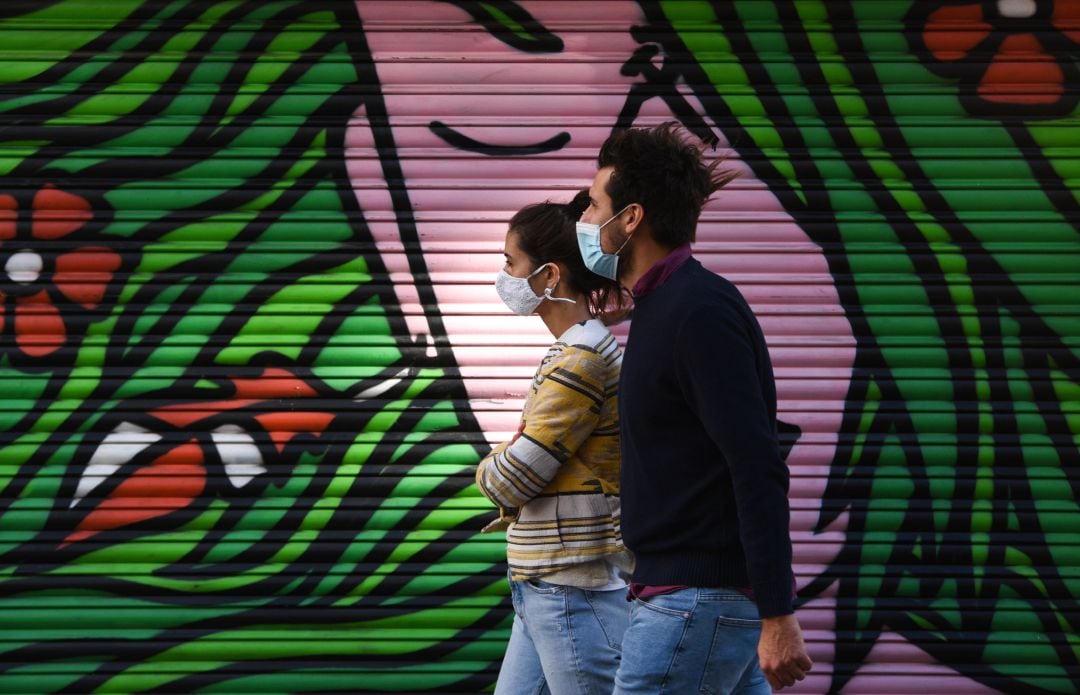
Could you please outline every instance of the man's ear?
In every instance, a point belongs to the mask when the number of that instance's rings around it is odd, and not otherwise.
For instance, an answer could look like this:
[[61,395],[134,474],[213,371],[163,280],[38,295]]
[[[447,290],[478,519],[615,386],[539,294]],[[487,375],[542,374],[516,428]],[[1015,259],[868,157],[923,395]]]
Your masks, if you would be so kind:
[[645,213],[643,206],[637,203],[633,203],[625,210],[628,215],[624,228],[627,234],[633,234],[641,225],[644,221]]

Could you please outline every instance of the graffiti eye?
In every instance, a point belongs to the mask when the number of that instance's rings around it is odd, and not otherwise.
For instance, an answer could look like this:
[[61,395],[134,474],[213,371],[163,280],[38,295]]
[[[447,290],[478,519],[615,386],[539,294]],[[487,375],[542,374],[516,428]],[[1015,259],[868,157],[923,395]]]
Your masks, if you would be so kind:
[[448,144],[455,148],[487,156],[502,157],[536,155],[560,150],[568,144],[571,138],[568,132],[561,132],[539,143],[523,145],[498,145],[481,142],[469,137],[440,121],[433,121],[429,126],[430,130],[437,136]]

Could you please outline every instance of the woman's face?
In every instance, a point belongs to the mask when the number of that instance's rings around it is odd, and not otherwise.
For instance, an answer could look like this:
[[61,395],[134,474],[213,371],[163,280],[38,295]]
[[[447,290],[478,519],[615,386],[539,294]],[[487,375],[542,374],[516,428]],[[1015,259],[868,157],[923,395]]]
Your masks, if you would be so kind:
[[[504,261],[503,268],[509,275],[519,278],[529,278],[529,285],[535,295],[540,296],[550,284],[551,274],[551,267],[535,261],[526,254],[519,245],[520,233],[511,229],[506,234],[503,246],[503,253]],[[536,313],[541,313],[548,304],[542,302]]]
[[503,248],[504,263],[503,268],[508,274],[514,277],[523,278],[527,277],[537,269],[536,264],[521,249],[518,242],[520,236],[518,232],[511,230],[506,232]]

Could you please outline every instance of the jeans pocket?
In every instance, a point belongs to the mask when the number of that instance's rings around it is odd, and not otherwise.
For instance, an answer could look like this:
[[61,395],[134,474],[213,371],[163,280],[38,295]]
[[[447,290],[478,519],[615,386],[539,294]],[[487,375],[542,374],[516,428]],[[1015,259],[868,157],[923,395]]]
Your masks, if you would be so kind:
[[651,611],[665,615],[685,619],[689,619],[697,604],[697,592],[692,589],[685,589],[665,594],[657,595],[646,599],[634,598],[635,604]]
[[562,594],[565,590],[563,586],[549,583],[539,579],[525,579],[520,582],[522,587],[536,594],[545,595],[553,595]]
[[645,600],[633,599],[629,628],[622,642],[622,657],[618,673],[623,687],[629,692],[642,693],[693,693],[692,684],[698,680],[700,671],[686,666],[695,660],[686,648],[699,643],[690,630],[696,619],[692,606],[692,600],[655,596]]
[[745,628],[757,630],[760,630],[761,626],[761,621],[756,619],[739,618],[726,616],[719,616],[717,619],[718,624],[725,625],[737,628]]
[[741,686],[757,667],[757,649],[760,636],[761,620],[751,617],[757,607],[752,607],[751,612],[746,610],[747,606],[741,602],[733,602],[722,607],[715,618],[715,627],[704,666],[699,691],[704,694],[728,693]]

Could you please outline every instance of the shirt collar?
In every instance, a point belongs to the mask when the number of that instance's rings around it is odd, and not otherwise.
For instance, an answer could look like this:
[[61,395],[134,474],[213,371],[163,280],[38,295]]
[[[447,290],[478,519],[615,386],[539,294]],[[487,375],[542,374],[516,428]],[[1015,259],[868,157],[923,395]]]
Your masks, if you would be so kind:
[[641,276],[632,289],[632,293],[635,298],[641,297],[657,289],[680,267],[691,257],[691,245],[688,243],[678,247],[662,259],[658,261]]

